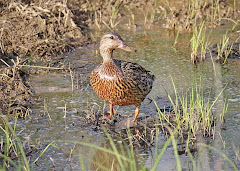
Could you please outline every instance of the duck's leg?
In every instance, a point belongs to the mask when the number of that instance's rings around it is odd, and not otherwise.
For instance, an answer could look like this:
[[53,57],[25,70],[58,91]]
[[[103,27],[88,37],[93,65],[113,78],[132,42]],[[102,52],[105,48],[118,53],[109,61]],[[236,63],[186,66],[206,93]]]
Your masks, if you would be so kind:
[[114,116],[113,104],[109,104],[110,112],[109,119],[113,114]]
[[110,115],[108,116],[104,116],[104,119],[109,119],[113,116],[111,115],[114,115],[113,104],[110,103],[109,105],[110,111]]
[[139,108],[140,107],[136,106],[134,120],[133,118],[133,122],[135,122],[138,116],[139,112]]

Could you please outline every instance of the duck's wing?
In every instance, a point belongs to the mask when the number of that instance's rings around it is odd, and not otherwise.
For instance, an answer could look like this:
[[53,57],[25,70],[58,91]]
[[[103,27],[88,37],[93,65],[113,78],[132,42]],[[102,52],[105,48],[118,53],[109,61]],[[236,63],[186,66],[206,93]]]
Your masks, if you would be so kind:
[[133,88],[134,88],[138,89],[143,96],[145,96],[151,91],[155,76],[148,71],[140,65],[136,63],[113,59],[115,63],[121,71],[128,84]]

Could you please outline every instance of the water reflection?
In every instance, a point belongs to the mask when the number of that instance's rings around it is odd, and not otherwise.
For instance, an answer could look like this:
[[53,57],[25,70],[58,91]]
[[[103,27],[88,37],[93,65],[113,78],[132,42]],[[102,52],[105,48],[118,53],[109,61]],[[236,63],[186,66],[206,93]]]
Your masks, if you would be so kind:
[[[97,147],[98,149],[94,147],[78,146],[77,149],[79,155],[80,153],[80,160],[81,160],[85,161],[86,169],[95,170],[139,170],[144,167],[143,166],[143,158],[139,158],[139,154],[134,152],[132,148],[127,145],[122,145],[122,141],[118,141],[114,142],[115,141],[110,140],[105,137],[105,140]],[[86,154],[83,149],[89,149],[90,151],[94,151],[93,156],[89,157],[86,157]],[[90,154],[88,150],[87,155]]]

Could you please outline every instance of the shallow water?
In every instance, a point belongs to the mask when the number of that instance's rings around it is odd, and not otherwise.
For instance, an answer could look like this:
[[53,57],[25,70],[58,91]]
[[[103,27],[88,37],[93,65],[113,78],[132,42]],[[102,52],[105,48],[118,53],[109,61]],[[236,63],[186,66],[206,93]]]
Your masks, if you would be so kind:
[[[65,56],[66,60],[71,63],[71,66],[78,67],[74,72],[75,80],[72,91],[71,73],[64,73],[33,76],[31,78],[34,87],[39,100],[34,106],[33,113],[27,120],[18,121],[18,127],[22,131],[18,134],[25,139],[30,138],[31,143],[41,144],[43,150],[52,141],[59,149],[51,146],[37,162],[37,165],[31,165],[35,169],[48,169],[53,168],[57,170],[77,170],[79,169],[82,157],[87,158],[84,162],[87,169],[93,169],[94,167],[90,161],[101,155],[99,151],[79,145],[75,146],[73,142],[81,141],[95,144],[101,146],[105,146],[105,139],[103,134],[92,130],[91,128],[84,126],[83,119],[85,116],[90,104],[96,103],[102,107],[107,104],[103,103],[88,85],[89,81],[88,76],[93,68],[102,61],[97,49],[97,45],[78,49],[76,51]],[[240,60],[229,60],[226,65],[215,64],[215,71],[220,73],[217,80],[221,80],[217,84],[211,59],[199,65],[192,65],[189,60],[190,58],[190,48],[185,45],[189,42],[190,35],[181,33],[176,48],[172,48],[175,38],[173,32],[159,29],[148,31],[140,31],[133,34],[126,32],[119,32],[128,44],[138,49],[138,53],[129,53],[118,50],[114,53],[114,58],[139,63],[147,69],[153,72],[156,77],[153,88],[148,98],[161,99],[157,101],[160,108],[170,104],[166,92],[174,97],[173,81],[179,92],[184,92],[190,89],[194,82],[194,79],[202,80],[204,92],[207,94],[211,92],[215,98],[217,90],[225,87],[222,97],[228,101],[228,110],[225,116],[224,130],[222,130],[222,140],[227,148],[221,150],[235,162],[236,158],[234,151],[234,145],[239,151],[240,133],[240,127],[239,123],[240,119]],[[172,147],[169,147],[157,167],[162,170],[175,170],[175,159]],[[155,147],[152,147],[152,151],[140,150],[136,151],[139,155],[139,162],[149,169],[152,167]],[[156,114],[156,108],[146,99],[143,103],[140,109],[140,115],[152,114]],[[115,107],[118,113],[125,115],[133,114],[134,110],[134,106]],[[186,169],[192,169],[189,158],[185,155],[180,155],[182,167]],[[211,169],[215,159],[214,154],[209,151],[208,155]],[[164,144],[166,140],[160,136],[160,144]],[[212,35],[219,35],[223,30],[218,30]],[[40,154],[35,154],[31,160],[36,159]],[[224,169],[228,170],[230,166],[227,162]],[[208,143],[213,146],[214,141]],[[70,151],[74,148],[73,155]],[[107,106],[105,110],[109,110]],[[218,40],[213,39],[213,42]]]

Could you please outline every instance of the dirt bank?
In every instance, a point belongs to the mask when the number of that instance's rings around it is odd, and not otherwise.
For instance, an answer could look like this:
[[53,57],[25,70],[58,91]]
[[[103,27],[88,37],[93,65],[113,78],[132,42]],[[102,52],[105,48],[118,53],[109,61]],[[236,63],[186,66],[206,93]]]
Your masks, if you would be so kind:
[[41,61],[47,62],[51,66],[52,58],[56,54],[61,54],[69,51],[75,47],[82,45],[87,41],[87,37],[82,34],[82,29],[75,24],[73,20],[73,14],[66,4],[60,1],[55,0],[42,3],[39,1],[15,1],[4,1],[0,3],[0,36],[1,60],[0,64],[2,68],[1,70],[0,87],[0,112],[6,114],[6,113],[22,115],[28,111],[28,107],[30,104],[32,91],[29,84],[26,80],[27,74],[17,65],[21,63],[35,63]]
[[26,78],[27,74],[23,71],[16,64],[15,63],[13,67],[8,67],[0,70],[1,74],[0,79],[0,112],[1,114],[5,114],[23,117],[31,113],[30,107],[31,105],[32,95],[32,91],[30,87],[30,85]]
[[12,2],[8,3],[2,11],[0,15],[1,39],[1,50],[5,55],[9,57],[18,56],[21,58],[25,57],[34,58],[34,60],[42,60],[52,56],[54,54],[67,52],[76,46],[82,45],[86,39],[82,32],[81,28],[77,27],[72,18],[73,14],[67,6],[67,5],[59,1],[53,0],[55,1],[48,1],[43,3],[37,2],[36,3]]

